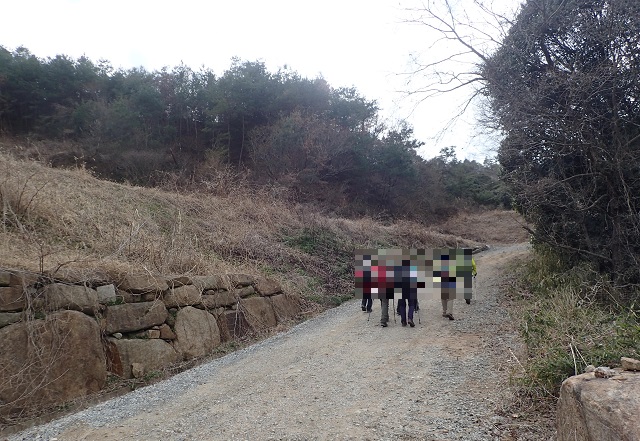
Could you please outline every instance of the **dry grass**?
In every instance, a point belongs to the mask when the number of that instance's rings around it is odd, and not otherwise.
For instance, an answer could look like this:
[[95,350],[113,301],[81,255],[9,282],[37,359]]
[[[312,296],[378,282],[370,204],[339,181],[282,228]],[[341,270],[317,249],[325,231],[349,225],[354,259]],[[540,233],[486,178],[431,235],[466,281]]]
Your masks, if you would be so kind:
[[523,227],[526,223],[516,212],[500,210],[485,211],[472,213],[466,212],[460,214],[440,225],[437,227],[444,233],[458,235],[463,238],[483,243],[502,244],[510,244],[526,242],[529,240],[529,235]]
[[638,357],[640,353],[640,331],[637,308],[602,301],[612,293],[603,278],[586,265],[572,266],[566,265],[549,248],[538,245],[535,252],[522,259],[513,260],[505,272],[501,290],[504,294],[503,300],[520,335],[522,344],[513,356],[518,362],[511,365],[511,387],[513,391],[513,399],[504,403],[502,414],[508,419],[518,416],[513,422],[515,437],[503,439],[526,440],[555,439],[555,421],[560,385],[566,378],[583,372],[586,365],[618,367],[621,356]]
[[[501,233],[500,241],[515,240],[515,222],[501,213],[491,212],[479,215],[475,231],[468,228],[475,223],[462,216],[439,229],[430,229],[408,221],[384,226],[369,218],[347,219],[329,217],[306,205],[294,205],[278,199],[267,191],[249,190],[246,186],[228,191],[226,196],[217,196],[206,191],[183,193],[130,186],[97,179],[84,169],[56,169],[2,152],[15,151],[15,146],[0,142],[0,266],[37,272],[46,272],[61,278],[85,280],[112,278],[119,273],[147,272],[155,274],[202,274],[235,272],[262,273],[280,281],[288,291],[318,300],[317,296],[352,295],[351,262],[354,248],[391,247],[437,247],[478,246],[479,242],[494,241]],[[487,224],[500,230],[487,235]]]

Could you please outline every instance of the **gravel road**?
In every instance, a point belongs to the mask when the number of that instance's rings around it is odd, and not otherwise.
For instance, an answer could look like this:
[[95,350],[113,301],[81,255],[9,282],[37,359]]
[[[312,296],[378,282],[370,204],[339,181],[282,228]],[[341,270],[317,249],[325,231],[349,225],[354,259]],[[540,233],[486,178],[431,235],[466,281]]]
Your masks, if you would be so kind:
[[414,328],[404,327],[392,320],[387,328],[379,327],[380,305],[376,300],[370,322],[357,301],[351,301],[262,342],[177,375],[167,380],[100,404],[80,412],[11,436],[11,440],[311,440],[479,440],[520,439],[505,435],[505,418],[497,412],[509,399],[508,366],[514,362],[510,352],[518,346],[516,333],[506,312],[497,302],[497,288],[506,263],[528,251],[524,244],[492,249],[477,256],[478,276],[472,304],[467,306],[462,299],[455,302],[453,322],[441,317],[440,299],[421,301],[421,323]]

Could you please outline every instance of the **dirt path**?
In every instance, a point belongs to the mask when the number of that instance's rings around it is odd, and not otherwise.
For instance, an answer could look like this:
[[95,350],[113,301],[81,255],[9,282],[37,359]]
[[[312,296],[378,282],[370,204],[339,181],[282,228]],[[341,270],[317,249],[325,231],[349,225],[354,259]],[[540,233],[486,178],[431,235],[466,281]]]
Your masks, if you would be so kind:
[[109,401],[81,412],[13,436],[11,440],[207,440],[228,439],[275,440],[346,439],[363,440],[480,440],[509,439],[507,422],[495,412],[507,398],[507,368],[512,359],[510,352],[518,343],[507,315],[496,300],[496,288],[507,263],[528,251],[524,244],[488,250],[477,257],[479,275],[472,305],[456,300],[454,308],[455,322],[442,318],[439,298],[421,302],[421,323],[412,328],[391,321],[389,328],[379,327],[380,305],[376,300],[370,322],[357,301],[350,302],[297,326],[288,332],[178,375],[168,380]]

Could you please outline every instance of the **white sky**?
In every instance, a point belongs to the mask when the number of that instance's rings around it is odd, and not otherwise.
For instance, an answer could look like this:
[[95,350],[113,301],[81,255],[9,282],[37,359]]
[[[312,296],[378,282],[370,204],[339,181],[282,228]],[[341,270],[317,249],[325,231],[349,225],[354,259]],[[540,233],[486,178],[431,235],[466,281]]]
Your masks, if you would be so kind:
[[422,102],[415,111],[410,99],[404,99],[401,92],[405,78],[401,74],[410,70],[409,53],[425,52],[431,43],[425,27],[408,24],[405,8],[416,2],[408,0],[327,0],[320,2],[296,0],[3,0],[0,45],[12,51],[21,44],[41,59],[63,54],[76,58],[85,55],[92,60],[107,59],[115,67],[129,68],[143,66],[150,71],[183,63],[195,69],[204,66],[220,74],[230,67],[232,56],[249,61],[262,60],[272,72],[285,65],[307,78],[324,77],[332,87],[355,86],[364,97],[377,100],[383,117],[392,121],[405,118],[413,127],[416,138],[426,144],[419,153],[426,158],[434,157],[445,146],[456,145],[458,157],[482,161],[497,144],[497,140],[478,136],[471,111],[442,137],[442,132],[465,96],[447,96]]

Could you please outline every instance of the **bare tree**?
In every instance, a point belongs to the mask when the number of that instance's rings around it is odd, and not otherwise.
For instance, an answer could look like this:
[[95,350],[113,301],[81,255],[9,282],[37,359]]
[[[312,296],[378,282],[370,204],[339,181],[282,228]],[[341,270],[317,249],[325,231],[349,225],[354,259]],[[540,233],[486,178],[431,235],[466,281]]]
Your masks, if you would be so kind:
[[479,0],[465,1],[445,0],[439,1],[429,0],[414,7],[405,9],[408,15],[407,24],[421,26],[427,30],[426,35],[430,42],[421,54],[412,54],[412,68],[406,75],[406,93],[411,96],[416,96],[420,102],[435,97],[462,89],[473,90],[466,102],[463,111],[475,97],[479,96],[486,87],[482,66],[486,63],[491,54],[498,48],[512,23],[505,15],[494,10],[493,5]]
[[[611,273],[611,279],[619,283],[640,283],[640,263],[637,256],[640,249],[640,79],[640,4],[632,0],[527,0],[512,21],[492,11],[484,4],[474,0],[473,6],[484,15],[461,10],[459,4],[444,0],[444,3],[429,2],[416,12],[416,20],[440,35],[440,41],[456,43],[460,49],[423,64],[418,72],[429,74],[426,86],[413,91],[428,97],[465,87],[474,87],[474,95],[488,98],[487,122],[505,135],[499,150],[499,158],[517,207],[535,226],[533,233],[538,241],[550,244],[571,260],[593,262],[601,272]],[[453,70],[442,68],[461,58],[469,61],[471,69]]]
[[483,77],[482,66],[499,45],[513,22],[509,18],[516,13],[507,9],[514,8],[513,2],[494,2],[488,2],[480,0],[417,0],[414,6],[405,8],[405,25],[420,28],[425,49],[410,54],[410,66],[404,74],[405,82],[402,91],[407,100],[413,104],[415,110],[419,107],[432,107],[446,106],[453,109],[453,115],[447,120],[440,121],[441,127],[435,138],[441,141],[446,135],[466,131],[473,137],[475,143],[495,151],[497,142],[502,137],[502,133],[488,116],[485,94],[486,82]]

